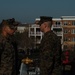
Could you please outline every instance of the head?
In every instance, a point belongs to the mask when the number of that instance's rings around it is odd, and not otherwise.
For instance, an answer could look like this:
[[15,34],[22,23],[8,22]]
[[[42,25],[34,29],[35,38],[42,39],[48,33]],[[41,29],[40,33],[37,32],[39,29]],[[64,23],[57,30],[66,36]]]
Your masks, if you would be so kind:
[[13,17],[12,19],[2,20],[1,24],[2,34],[6,36],[9,35],[13,35],[14,33],[17,29],[18,21],[17,23]]
[[52,22],[52,17],[42,16],[41,15],[39,23],[40,27],[40,30],[45,33],[46,32],[51,30]]

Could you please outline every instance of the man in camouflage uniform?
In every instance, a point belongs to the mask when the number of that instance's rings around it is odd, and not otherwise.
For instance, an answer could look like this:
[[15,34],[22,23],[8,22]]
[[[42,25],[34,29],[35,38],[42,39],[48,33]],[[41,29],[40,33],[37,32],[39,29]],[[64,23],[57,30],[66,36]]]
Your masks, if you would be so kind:
[[[11,36],[13,35],[17,28],[18,23],[15,21],[15,19],[13,18],[11,19],[4,20],[1,22],[0,27],[1,28],[1,33],[0,33],[0,75],[17,75],[17,67],[16,67],[17,66],[17,63],[16,60],[17,60],[17,51],[16,48],[17,48],[15,43],[14,43],[14,40],[12,40]],[[14,45],[15,44],[15,45]]]
[[44,35],[41,41],[40,48],[40,65],[41,75],[62,75],[61,60],[61,42],[57,35],[51,30],[52,22],[52,17],[41,16],[40,19],[39,23],[40,27],[40,29],[43,33],[44,31]]

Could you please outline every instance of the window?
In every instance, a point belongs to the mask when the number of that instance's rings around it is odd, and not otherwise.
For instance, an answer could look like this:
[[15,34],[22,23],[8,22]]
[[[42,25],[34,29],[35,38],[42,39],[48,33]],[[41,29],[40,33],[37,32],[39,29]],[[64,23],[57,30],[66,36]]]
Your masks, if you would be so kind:
[[58,21],[57,20],[56,25],[60,25],[60,22]]
[[41,30],[40,32],[40,28],[36,28],[36,33],[39,34],[40,34]]
[[67,23],[65,20],[64,25],[68,25],[68,21]]
[[72,42],[75,42],[75,37],[73,37],[72,40]]
[[74,25],[75,27],[75,21],[72,21],[72,25]]
[[71,32],[73,34],[75,34],[75,29],[72,29]]
[[68,41],[68,38],[66,37],[64,37],[64,41]]
[[64,29],[64,34],[68,33],[68,30],[66,29]]
[[31,28],[30,31],[31,34],[34,34],[34,28]]

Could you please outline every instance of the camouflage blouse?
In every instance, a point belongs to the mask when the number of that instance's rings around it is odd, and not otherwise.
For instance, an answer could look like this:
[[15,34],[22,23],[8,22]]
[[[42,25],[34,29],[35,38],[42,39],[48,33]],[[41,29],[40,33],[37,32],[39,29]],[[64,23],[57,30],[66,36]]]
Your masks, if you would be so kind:
[[61,42],[57,35],[52,31],[48,31],[50,32],[46,32],[43,37],[41,41],[40,48],[40,63],[41,75],[48,75],[49,72],[50,74],[52,70],[52,75],[60,75],[62,74],[58,72],[62,72],[59,70],[61,70],[60,66],[61,58]]
[[0,37],[0,75],[11,75],[12,71],[13,71],[13,67],[15,64],[14,60],[15,62],[15,51],[12,43],[9,37],[7,37],[7,38],[2,36],[1,34]]

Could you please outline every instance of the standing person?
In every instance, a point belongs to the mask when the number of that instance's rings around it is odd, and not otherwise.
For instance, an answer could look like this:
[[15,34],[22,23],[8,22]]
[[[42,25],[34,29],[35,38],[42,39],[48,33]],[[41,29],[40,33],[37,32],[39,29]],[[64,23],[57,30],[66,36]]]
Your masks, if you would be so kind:
[[41,74],[39,75],[62,75],[61,70],[62,69],[61,66],[61,42],[57,35],[51,30],[52,22],[52,17],[42,16],[41,15],[39,23],[40,27],[40,29],[44,34],[44,35],[41,41],[40,48],[39,47],[40,51],[40,68]]
[[15,42],[14,41],[11,36],[13,36],[14,32],[17,30],[17,26],[18,24],[15,20],[14,18],[11,19],[3,20],[0,25],[1,30],[0,35],[0,75],[17,75],[17,47],[15,46],[17,46]]

